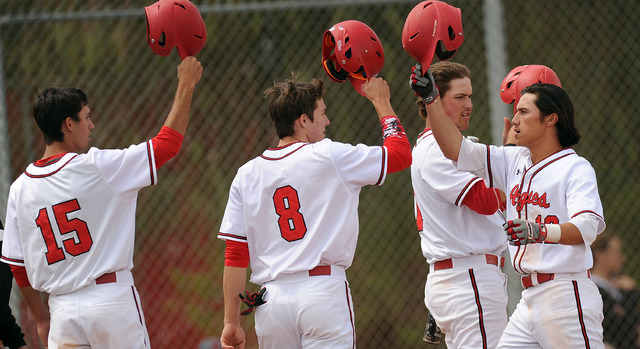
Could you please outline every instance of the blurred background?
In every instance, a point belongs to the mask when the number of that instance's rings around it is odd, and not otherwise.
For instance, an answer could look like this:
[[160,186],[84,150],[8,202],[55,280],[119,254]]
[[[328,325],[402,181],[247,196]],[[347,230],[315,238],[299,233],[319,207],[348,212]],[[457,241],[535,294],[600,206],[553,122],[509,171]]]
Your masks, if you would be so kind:
[[[204,67],[203,77],[196,89],[190,126],[179,156],[160,169],[158,184],[139,193],[134,275],[142,300],[153,348],[214,348],[223,326],[222,276],[225,244],[216,238],[231,182],[239,166],[277,143],[262,91],[295,71],[306,79],[322,77],[327,85],[326,102],[331,123],[326,136],[336,141],[381,145],[381,134],[374,107],[348,84],[336,84],[327,78],[321,67],[322,34],[335,23],[353,18],[367,24],[378,34],[385,51],[385,67],[380,75],[388,81],[392,94],[392,103],[413,144],[425,126],[418,115],[408,77],[415,61],[402,50],[401,37],[405,17],[419,1],[393,0],[241,0],[195,1],[207,26],[208,42],[198,56]],[[575,151],[590,161],[596,170],[607,226],[622,238],[622,252],[628,257],[623,270],[637,280],[640,276],[639,196],[640,58],[640,2],[636,0],[447,0],[449,4],[461,8],[465,39],[453,60],[467,65],[472,72],[474,110],[467,134],[477,136],[484,143],[499,144],[503,117],[510,116],[513,108],[500,102],[499,83],[514,66],[541,63],[554,69],[575,105],[577,125],[583,136]],[[155,56],[147,44],[144,8],[154,2],[135,0],[0,0],[0,195],[5,199],[11,182],[23,171],[27,164],[40,158],[45,145],[30,112],[36,93],[48,86],[76,86],[87,92],[94,124],[93,145],[102,148],[123,148],[149,139],[158,132],[170,107],[177,82],[176,67],[180,60],[176,51],[168,57]],[[359,244],[353,266],[347,271],[354,299],[358,348],[429,348],[422,340],[426,315],[423,297],[428,266],[421,253],[414,216],[410,171],[390,175],[382,187],[367,187],[361,191]],[[29,313],[15,291],[11,303],[33,348],[39,347]],[[243,318],[249,348],[257,348],[252,316]],[[514,276],[510,288],[511,308],[519,298],[519,280]],[[0,217],[5,217],[6,199],[0,200]],[[248,284],[253,292],[259,287]]]

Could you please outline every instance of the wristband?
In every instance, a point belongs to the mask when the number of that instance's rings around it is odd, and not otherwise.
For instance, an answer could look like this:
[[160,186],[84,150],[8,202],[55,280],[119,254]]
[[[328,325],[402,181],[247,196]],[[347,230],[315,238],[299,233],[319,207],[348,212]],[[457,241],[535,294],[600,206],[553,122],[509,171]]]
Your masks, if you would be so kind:
[[545,225],[547,232],[546,242],[551,242],[556,243],[560,241],[561,237],[561,228],[559,224],[545,224]]

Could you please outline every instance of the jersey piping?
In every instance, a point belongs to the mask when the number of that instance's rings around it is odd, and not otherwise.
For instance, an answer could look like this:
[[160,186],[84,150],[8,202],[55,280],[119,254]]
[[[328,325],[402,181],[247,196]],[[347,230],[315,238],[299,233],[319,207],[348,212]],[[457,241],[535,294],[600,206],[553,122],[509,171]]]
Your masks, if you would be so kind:
[[[28,169],[24,171],[25,175],[26,175],[32,178],[42,178],[50,176],[55,174],[61,170],[63,168],[76,157],[77,157],[77,153],[67,161],[61,166],[57,169],[48,173],[38,174],[32,174],[28,172]],[[51,165],[54,164],[60,160],[64,156],[60,156],[48,162],[41,164],[37,162],[32,163],[34,166],[43,168]]]

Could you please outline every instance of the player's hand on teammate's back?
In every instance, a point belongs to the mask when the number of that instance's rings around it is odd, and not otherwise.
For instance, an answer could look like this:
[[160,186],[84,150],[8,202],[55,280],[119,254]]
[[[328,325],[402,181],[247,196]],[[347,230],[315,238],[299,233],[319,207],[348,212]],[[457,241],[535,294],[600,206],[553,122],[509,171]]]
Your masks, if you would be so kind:
[[194,85],[199,82],[202,75],[203,69],[201,64],[196,58],[192,56],[187,56],[178,66],[178,76],[179,80],[186,82],[192,82]]
[[547,232],[544,224],[518,219],[510,220],[503,224],[503,228],[506,232],[509,243],[516,246],[545,241],[547,236]]
[[427,75],[425,76],[422,75],[422,68],[420,63],[416,63],[412,69],[412,73],[410,77],[409,83],[411,87],[414,91],[416,95],[422,97],[425,104],[430,104],[434,102],[439,96],[439,92],[433,78],[431,71],[427,69]]
[[222,349],[243,349],[245,345],[245,336],[244,332],[239,324],[238,325],[227,323],[224,327],[222,332],[220,342],[221,340]]

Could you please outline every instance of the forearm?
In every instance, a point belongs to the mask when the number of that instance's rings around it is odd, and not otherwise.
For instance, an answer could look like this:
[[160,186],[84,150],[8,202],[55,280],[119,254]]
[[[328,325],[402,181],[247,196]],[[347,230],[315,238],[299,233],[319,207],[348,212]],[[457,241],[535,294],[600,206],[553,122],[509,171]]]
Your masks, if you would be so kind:
[[394,116],[396,115],[391,105],[390,100],[386,99],[383,99],[379,100],[371,101],[378,115],[380,121],[381,121],[387,116]]
[[584,244],[584,240],[580,231],[575,225],[569,222],[568,222],[557,225],[560,227],[560,239],[558,243],[566,245],[577,245]]
[[33,315],[35,323],[42,323],[49,322],[50,316],[48,308],[45,303],[41,292],[34,289],[30,286],[26,286],[24,287],[20,287],[20,289],[22,296],[28,305]]
[[239,326],[240,322],[240,317],[241,299],[239,298],[239,294],[243,293],[246,285],[246,280],[247,268],[224,266],[223,283],[224,309],[224,324],[233,324]]
[[440,148],[445,156],[450,160],[457,161],[460,151],[461,144],[463,136],[446,114],[438,97],[433,103],[426,105],[428,117],[433,134]]
[[387,173],[393,173],[398,172],[410,166],[412,162],[411,146],[405,131],[398,118],[394,116],[386,116],[382,121],[383,143],[388,152],[388,164]]
[[178,84],[171,109],[165,121],[164,125],[184,135],[187,128],[193,95],[194,90],[201,77],[203,69],[199,61],[192,57],[186,57],[178,67]]
[[185,134],[188,125],[189,117],[195,84],[190,84],[187,82],[179,81],[172,107],[165,121],[164,125],[174,130],[183,135]]

